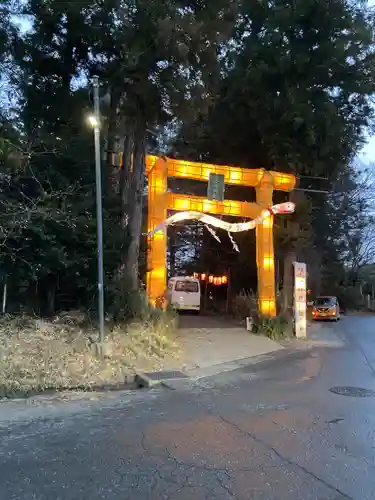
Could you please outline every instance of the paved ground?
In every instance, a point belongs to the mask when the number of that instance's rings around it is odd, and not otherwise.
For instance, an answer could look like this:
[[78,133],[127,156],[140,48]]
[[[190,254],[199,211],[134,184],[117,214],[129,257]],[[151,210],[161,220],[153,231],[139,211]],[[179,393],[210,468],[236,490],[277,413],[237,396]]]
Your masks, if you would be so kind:
[[225,327],[237,327],[242,326],[243,322],[227,317],[218,314],[202,312],[198,315],[183,312],[178,315],[178,325],[180,329],[186,329],[190,328],[197,329],[203,328],[208,329],[219,329]]
[[[286,349],[275,354],[273,360],[246,366],[237,371],[183,385],[175,390],[166,389],[147,392],[96,395],[90,400],[77,396],[61,400],[40,399],[26,406],[23,402],[3,403],[0,407],[0,498],[6,500],[18,499],[33,500],[128,500],[250,499],[261,500],[373,500],[375,496],[375,397],[348,397],[330,392],[330,388],[337,386],[354,386],[374,390],[375,350],[375,317],[348,317],[338,325],[323,326],[321,332],[323,342],[317,347],[290,352]],[[341,343],[330,342],[330,330]]]
[[243,359],[266,354],[282,349],[281,345],[263,336],[254,335],[248,332],[243,325],[220,316],[204,315],[195,316],[190,314],[179,315],[179,328],[177,340],[182,347],[183,356],[177,362],[183,365],[183,370],[191,375],[211,375],[222,371],[222,363],[228,363],[228,368],[232,367],[231,362]]

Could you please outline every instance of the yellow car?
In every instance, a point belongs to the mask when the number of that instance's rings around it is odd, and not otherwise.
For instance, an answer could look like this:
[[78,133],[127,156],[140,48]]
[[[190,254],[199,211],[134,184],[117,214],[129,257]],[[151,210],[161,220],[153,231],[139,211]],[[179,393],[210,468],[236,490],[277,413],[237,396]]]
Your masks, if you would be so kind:
[[315,298],[312,312],[312,316],[314,320],[325,320],[338,321],[340,318],[340,308],[339,303],[337,297],[333,296],[322,296]]

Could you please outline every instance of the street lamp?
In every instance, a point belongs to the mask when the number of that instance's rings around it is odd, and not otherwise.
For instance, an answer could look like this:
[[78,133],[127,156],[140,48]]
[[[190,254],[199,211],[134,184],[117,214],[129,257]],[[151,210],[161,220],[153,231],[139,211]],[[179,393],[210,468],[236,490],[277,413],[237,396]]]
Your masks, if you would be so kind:
[[87,118],[88,123],[90,124],[92,128],[99,127],[99,123],[95,115],[89,115]]
[[103,231],[102,208],[102,190],[101,167],[100,136],[100,120],[99,97],[99,81],[98,77],[93,77],[94,113],[88,117],[88,121],[93,128],[94,132],[95,158],[96,184],[96,198],[97,220],[97,244],[98,266],[98,301],[99,323],[100,336],[99,349],[101,354],[103,354],[104,346],[104,309],[103,258]]

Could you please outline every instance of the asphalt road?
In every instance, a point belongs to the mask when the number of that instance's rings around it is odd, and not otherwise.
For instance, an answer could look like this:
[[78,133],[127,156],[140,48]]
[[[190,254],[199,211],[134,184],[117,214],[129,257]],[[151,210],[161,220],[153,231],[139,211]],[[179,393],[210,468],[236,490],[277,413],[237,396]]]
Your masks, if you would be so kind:
[[0,499],[51,500],[148,500],[254,499],[259,500],[373,500],[375,496],[375,397],[355,390],[352,396],[331,393],[330,388],[348,386],[374,391],[375,347],[375,317],[348,317],[339,324],[322,326],[326,339],[333,330],[343,342],[341,347],[320,347],[276,356],[271,360],[195,383],[186,383],[174,390],[162,389],[146,392],[128,392],[61,399],[40,399],[32,404],[21,402],[0,404]]

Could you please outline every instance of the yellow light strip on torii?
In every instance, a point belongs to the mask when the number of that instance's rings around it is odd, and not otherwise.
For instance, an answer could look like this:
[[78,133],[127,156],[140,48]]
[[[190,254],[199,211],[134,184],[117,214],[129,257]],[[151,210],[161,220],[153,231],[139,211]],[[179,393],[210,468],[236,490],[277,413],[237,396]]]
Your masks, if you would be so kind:
[[168,209],[178,211],[194,211],[208,213],[218,215],[223,215],[244,217],[254,219],[261,213],[261,210],[256,203],[252,203],[230,200],[219,201],[206,199],[198,196],[184,195],[172,193],[168,193]]
[[[149,175],[158,160],[162,159],[167,165],[167,173],[168,177],[175,177],[191,179],[195,180],[208,181],[209,175],[211,173],[224,175],[224,184],[239,185],[255,187],[260,184],[266,171],[263,169],[246,169],[239,167],[210,164],[176,159],[165,157],[160,157],[153,155],[146,155],[146,174]],[[271,175],[273,182],[273,189],[288,192],[292,191],[296,184],[296,177],[292,174],[274,171],[266,172]],[[123,165],[123,153],[116,154],[112,154],[113,159],[112,161],[113,165],[119,165],[121,169]]]
[[248,169],[239,167],[219,165],[195,162],[151,155],[146,155],[146,173],[149,174],[156,164],[157,161],[161,159],[166,163],[167,167],[168,177],[173,177],[190,179],[204,181],[208,181],[209,174],[223,174],[225,184],[255,187],[260,184],[266,171],[272,176],[273,185],[273,189],[289,192],[293,190],[296,184],[296,180],[295,176],[291,174],[273,171],[269,172],[262,169]]

